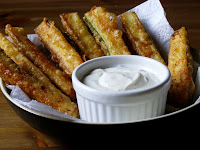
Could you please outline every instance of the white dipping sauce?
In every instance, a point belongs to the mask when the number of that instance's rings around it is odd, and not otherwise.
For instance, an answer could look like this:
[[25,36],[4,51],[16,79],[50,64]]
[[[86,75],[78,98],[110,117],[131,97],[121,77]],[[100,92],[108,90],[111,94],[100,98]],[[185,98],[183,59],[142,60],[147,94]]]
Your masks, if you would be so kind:
[[96,69],[94,70],[88,75],[83,79],[83,83],[88,86],[92,88],[100,90],[119,91],[124,91],[137,89],[144,89],[149,88],[159,83],[160,81],[158,77],[157,77],[153,74],[144,70],[143,70],[128,68],[121,66],[117,66],[115,67],[103,69]]

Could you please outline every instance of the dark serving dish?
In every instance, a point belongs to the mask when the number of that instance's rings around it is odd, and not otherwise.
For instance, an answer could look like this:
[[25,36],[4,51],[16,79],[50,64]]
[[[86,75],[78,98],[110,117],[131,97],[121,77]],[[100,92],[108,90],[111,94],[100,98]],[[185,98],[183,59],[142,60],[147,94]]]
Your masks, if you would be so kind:
[[187,107],[174,112],[157,117],[152,118],[138,121],[134,122],[118,123],[99,123],[101,124],[94,123],[90,123],[82,121],[66,120],[67,119],[57,118],[52,116],[48,116],[39,112],[31,110],[16,102],[11,98],[9,94],[9,90],[5,87],[5,83],[0,78],[0,87],[8,103],[17,114],[22,119],[31,126],[36,129],[42,132],[49,134],[63,134],[71,132],[88,129],[92,130],[95,129],[113,130],[117,128],[119,129],[132,130],[150,125],[154,128],[165,126],[169,129],[172,128],[172,129],[177,127],[177,130],[179,130],[178,125],[183,124],[181,126],[187,125],[184,123],[190,123],[194,128],[194,126],[198,126],[200,124],[197,118],[199,118],[200,114],[200,102],[198,102]]

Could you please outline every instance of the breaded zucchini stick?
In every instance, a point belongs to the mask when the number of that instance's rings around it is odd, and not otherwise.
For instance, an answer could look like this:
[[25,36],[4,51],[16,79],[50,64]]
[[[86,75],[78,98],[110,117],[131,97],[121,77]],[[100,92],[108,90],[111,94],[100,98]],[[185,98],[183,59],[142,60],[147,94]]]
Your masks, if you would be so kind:
[[129,51],[122,38],[122,31],[118,30],[117,27],[117,17],[115,14],[108,12],[108,10],[104,8],[94,6],[93,8],[84,15],[84,20],[90,29],[93,34],[94,38],[95,36],[96,42],[102,47],[100,48],[104,51],[105,55],[121,55],[125,54],[126,55],[130,55],[131,53]]
[[129,40],[132,45],[133,49],[135,50],[137,54],[157,60],[166,65],[163,59],[158,51],[155,46],[153,42],[143,26],[140,21],[135,12],[127,12],[120,15],[120,19],[122,23],[123,28],[125,29],[125,33],[127,36]]
[[0,76],[6,83],[19,86],[29,97],[52,107],[57,110],[77,118],[78,112],[77,106],[75,103],[71,102],[69,98],[67,97],[63,97],[62,95],[58,95],[49,90],[50,89],[45,88],[44,84],[28,74],[15,63],[1,50],[0,51]]
[[65,73],[71,77],[72,73],[76,67],[80,65],[83,61],[80,56],[72,47],[66,40],[62,33],[60,32],[58,28],[56,28],[55,23],[54,21],[48,21],[47,18],[44,18],[43,22],[35,29],[36,35],[37,33],[39,37],[44,44],[50,51],[53,55],[57,57],[57,60],[59,60],[59,64],[60,68],[62,68]]
[[74,40],[75,42],[79,47],[83,56],[86,56],[86,58],[91,59],[103,56],[104,54],[102,50],[100,49],[92,35],[89,32],[86,26],[82,20],[81,19],[77,12],[73,12],[75,13],[65,13],[60,15],[61,21],[67,33],[70,37],[70,38]]
[[[43,87],[52,93],[52,98],[54,94],[54,98],[59,97],[57,98],[61,97],[66,100],[64,100],[60,101],[60,104],[56,104],[56,100],[54,105],[58,105],[63,104],[64,106],[62,107],[75,107],[71,105],[75,105],[76,104],[72,103],[69,97],[65,95],[51,83],[49,79],[43,74],[41,70],[34,65],[31,61],[20,52],[19,51],[18,47],[17,47],[13,44],[1,33],[0,34],[0,48],[4,50],[4,51],[20,68],[24,70],[30,75],[43,85]],[[47,103],[51,103],[52,102],[45,102]],[[67,103],[63,102],[66,101]],[[58,101],[59,103],[59,98]],[[48,101],[48,99],[46,100]]]
[[15,27],[13,27],[9,24],[7,24],[5,29],[6,33],[10,36],[11,42],[18,46],[20,51],[39,68],[42,70],[45,75],[49,77],[49,79],[61,89],[63,93],[64,93],[68,96],[73,100],[75,100],[76,99],[75,92],[73,88],[72,83],[70,78],[64,75],[62,71],[55,67],[55,65],[49,61],[47,57],[43,54],[41,50],[36,47],[27,37],[25,33],[23,28]]
[[32,76],[41,82],[45,83],[47,88],[50,88],[52,90],[58,91],[60,90],[56,90],[55,86],[51,84],[50,80],[42,73],[40,69],[35,66],[32,62],[19,51],[18,47],[17,47],[13,44],[1,33],[0,34],[0,48],[3,49],[6,54],[21,68],[27,72]]
[[168,99],[169,104],[171,104],[177,107],[183,107],[188,105],[192,98],[195,86],[192,78],[193,68],[193,61],[191,53],[190,55],[190,50],[189,41],[187,37],[187,32],[185,27],[183,27],[176,31],[175,31],[173,35],[171,36],[169,53],[168,62],[168,67],[171,73],[171,86],[169,90]]

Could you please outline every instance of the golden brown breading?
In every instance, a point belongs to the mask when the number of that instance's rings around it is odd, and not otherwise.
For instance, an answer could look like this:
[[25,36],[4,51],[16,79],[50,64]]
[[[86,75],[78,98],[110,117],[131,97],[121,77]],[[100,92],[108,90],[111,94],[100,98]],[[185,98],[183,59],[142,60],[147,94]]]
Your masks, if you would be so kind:
[[48,89],[49,88],[45,88],[44,84],[28,74],[20,68],[8,57],[6,55],[1,49],[0,52],[0,76],[6,83],[19,86],[29,97],[54,108],[55,109],[72,116],[77,118],[78,113],[78,109],[76,104],[70,101],[70,99],[61,95],[56,94]]
[[122,23],[122,25],[128,38],[131,43],[133,48],[139,55],[151,58],[159,61],[166,65],[163,59],[156,48],[153,42],[148,34],[145,30],[139,19],[136,14],[137,13],[131,12],[127,12],[120,15],[120,19]]
[[35,29],[36,34],[38,34],[39,38],[50,51],[55,57],[56,55],[57,60],[59,60],[59,65],[63,70],[63,71],[71,77],[72,73],[76,67],[80,65],[83,61],[80,56],[72,47],[66,40],[62,33],[60,32],[58,28],[56,28],[55,23],[54,21],[47,20],[47,18],[44,18],[43,22]]
[[7,24],[5,29],[6,33],[10,36],[11,42],[18,46],[20,51],[39,68],[43,71],[44,74],[48,76],[50,80],[54,83],[68,96],[74,101],[76,99],[75,92],[72,85],[71,79],[68,77],[64,76],[63,72],[57,68],[56,68],[54,64],[50,62],[46,56],[28,39],[25,33],[23,28],[15,27],[13,27],[9,24]]
[[35,66],[32,62],[19,51],[18,47],[17,47],[13,44],[1,33],[0,34],[0,48],[3,49],[6,54],[21,68],[27,72],[35,78],[36,78],[41,82],[45,83],[47,88],[49,88],[56,91],[60,91],[56,89],[54,85],[52,85],[49,79],[42,73],[40,69]]
[[95,41],[95,40],[91,34],[89,32],[86,26],[79,16],[77,12],[73,12],[75,13],[65,13],[60,15],[61,21],[67,33],[70,37],[70,38],[74,40],[79,47],[82,53],[82,56],[86,56],[86,58],[91,59],[103,56],[104,54],[102,50],[99,47]]
[[171,73],[171,78],[172,76],[171,82],[171,86],[169,90],[168,99],[168,103],[173,105],[177,107],[184,107],[188,105],[192,98],[195,86],[192,77],[193,70],[192,63],[192,57],[190,53],[190,49],[189,42],[187,36],[187,32],[185,28],[186,27],[183,27],[176,31],[175,31],[173,35],[171,36],[169,53],[168,62],[168,67]]
[[100,48],[104,51],[105,55],[129,55],[131,54],[129,51],[122,38],[122,31],[117,29],[117,17],[115,14],[108,12],[108,10],[102,7],[98,7],[94,6],[93,8],[84,15],[84,20],[90,29],[93,34],[94,38],[95,36],[96,42],[102,47]]

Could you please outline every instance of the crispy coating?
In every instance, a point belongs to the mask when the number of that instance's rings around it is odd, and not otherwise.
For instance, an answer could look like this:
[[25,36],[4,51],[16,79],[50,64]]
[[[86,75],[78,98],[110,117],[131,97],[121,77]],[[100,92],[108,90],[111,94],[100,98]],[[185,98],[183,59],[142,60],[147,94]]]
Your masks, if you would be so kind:
[[60,32],[58,28],[56,28],[55,23],[52,21],[48,21],[47,18],[44,18],[43,22],[35,29],[36,34],[38,35],[40,39],[44,44],[50,51],[53,55],[54,57],[55,55],[58,61],[59,59],[59,64],[60,68],[62,68],[65,73],[71,77],[72,73],[76,67],[80,65],[83,61],[80,56],[72,47],[66,40],[62,33]]
[[186,27],[183,27],[176,31],[175,31],[173,35],[171,36],[169,53],[168,62],[168,67],[171,73],[172,80],[171,81],[171,86],[169,90],[168,99],[168,103],[173,105],[177,107],[184,107],[188,105],[190,101],[191,101],[195,86],[192,77],[193,70],[192,63],[192,57],[190,53],[190,49],[189,42],[187,36],[187,32],[185,28]]
[[157,60],[166,65],[163,59],[156,48],[153,42],[148,34],[145,30],[139,19],[136,14],[137,13],[131,12],[127,12],[120,15],[120,19],[122,23],[123,28],[125,29],[125,33],[127,36],[133,48],[139,55],[151,58]]
[[78,113],[78,109],[76,104],[72,102],[71,102],[69,98],[61,95],[56,94],[49,89],[45,88],[44,84],[28,74],[15,63],[1,50],[0,51],[0,76],[6,83],[19,86],[29,97],[52,107],[57,110],[77,118]]
[[70,38],[74,40],[79,47],[81,51],[82,55],[82,56],[86,56],[86,58],[91,59],[103,56],[104,54],[102,50],[100,49],[92,35],[89,32],[86,26],[82,20],[81,19],[77,12],[73,12],[75,13],[65,13],[60,15],[61,21],[67,33],[70,37]]
[[[43,89],[44,88],[52,93],[51,96],[55,98],[55,100],[53,101],[51,101],[48,99],[45,100],[45,97],[42,102],[46,104],[48,104],[54,108],[54,107],[59,105],[59,107],[60,108],[56,109],[62,112],[67,108],[63,108],[65,107],[70,108],[70,110],[72,106],[74,109],[74,110],[78,108],[75,108],[76,104],[72,103],[70,99],[70,98],[65,95],[51,83],[49,79],[43,74],[39,68],[38,68],[28,59],[20,52],[19,51],[18,47],[17,47],[10,42],[1,32],[0,35],[0,46],[9,57],[23,70],[24,70],[30,75],[43,85]],[[39,94],[38,92],[37,94]],[[62,96],[62,100],[61,98]],[[63,107],[62,105],[63,103]]]
[[102,7],[98,7],[94,6],[93,8],[84,15],[84,20],[90,29],[93,34],[94,38],[95,36],[96,42],[102,47],[100,48],[104,51],[105,55],[129,55],[131,54],[129,51],[122,38],[122,31],[117,29],[117,17],[115,14],[108,12],[108,10]]
[[36,47],[27,37],[25,33],[23,28],[16,27],[12,27],[12,26],[8,24],[5,29],[6,33],[10,36],[11,42],[18,46],[20,51],[39,68],[43,71],[44,74],[48,76],[51,81],[55,84],[68,96],[74,101],[76,99],[75,92],[73,88],[72,83],[70,78],[64,75],[62,71],[55,67],[55,65],[49,61],[47,57],[41,52],[41,50]]
[[13,44],[1,33],[0,34],[0,48],[3,49],[6,54],[21,68],[27,72],[35,78],[39,80],[41,82],[45,83],[46,87],[56,91],[60,91],[59,90],[55,88],[55,87],[46,76],[42,73],[40,69],[35,66],[32,62],[19,51],[18,47],[17,47]]

